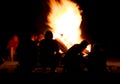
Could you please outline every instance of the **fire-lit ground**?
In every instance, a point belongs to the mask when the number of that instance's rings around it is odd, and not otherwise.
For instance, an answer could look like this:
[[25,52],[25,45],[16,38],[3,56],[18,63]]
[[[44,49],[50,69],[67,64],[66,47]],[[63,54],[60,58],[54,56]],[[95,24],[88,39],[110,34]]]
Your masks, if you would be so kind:
[[[108,72],[116,73],[120,73],[120,59],[109,58],[106,63],[107,64],[107,68]],[[55,72],[58,73],[62,73],[63,69],[63,66],[65,65],[61,64],[56,68]],[[35,72],[41,72],[42,68],[36,68],[32,71]],[[46,73],[49,73],[50,69],[51,68],[47,68]],[[85,71],[88,71],[86,70],[88,69],[84,68]]]
[[[21,79],[26,80],[26,79],[29,80],[45,80],[49,81],[54,80],[52,81],[56,80],[60,81],[65,80],[71,81],[68,79],[72,79],[70,80],[75,79],[73,80],[78,81],[82,79],[82,80],[86,79],[84,80],[92,80],[92,79],[91,75],[88,74],[86,68],[85,70],[86,72],[81,75],[76,76],[75,74],[74,76],[71,74],[67,75],[63,73],[62,74],[63,66],[64,65],[59,66],[56,68],[56,72],[53,74],[49,73],[50,68],[47,68],[46,72],[42,73],[44,72],[41,72],[41,68],[35,68],[32,73],[19,73],[15,72],[15,71],[17,67],[16,67],[18,63],[19,62],[6,62],[0,66],[0,77],[7,80],[11,79],[12,80],[17,80],[15,79],[20,80],[18,79],[23,80]],[[104,76],[102,78],[104,80],[109,80],[107,81],[116,80],[120,79],[120,59],[114,59],[112,58],[111,60],[111,58],[107,60],[107,65],[108,73]],[[100,78],[96,79],[96,78],[93,79],[97,80],[102,79]]]
[[115,72],[118,73],[116,72],[120,73],[120,59],[115,58],[117,59],[111,58],[109,58],[106,64],[107,64],[107,68],[109,72]]
[[60,73],[62,74],[58,73],[53,74],[47,73],[30,73],[32,74],[28,73],[30,74],[24,73],[25,74],[19,73],[8,73],[0,74],[0,77],[1,81],[4,80],[4,82],[8,82],[6,81],[9,80],[9,82],[16,82],[14,81],[19,82],[25,81],[30,82],[35,81],[36,84],[36,82],[41,84],[42,83],[53,83],[55,82],[56,84],[59,83],[63,83],[68,82],[66,83],[73,82],[78,83],[85,82],[83,83],[94,82],[98,81],[101,82],[105,82],[105,81],[109,82],[120,83],[120,73],[111,73],[113,72],[109,73],[111,72],[107,73],[108,74],[104,76],[99,78],[100,77],[94,77],[88,74],[89,73],[85,73],[83,74],[78,76],[77,74],[77,76],[72,74],[66,74]]
[[[33,70],[33,73],[18,73],[14,72],[15,67],[17,63],[18,62],[13,62],[10,64],[4,63],[7,64],[3,66],[5,67],[2,66],[2,68],[7,68],[3,70],[1,68],[0,72],[1,70],[0,77],[1,81],[2,79],[5,80],[10,80],[14,81],[16,80],[21,81],[25,80],[23,81],[27,80],[28,82],[33,81],[35,81],[40,83],[44,83],[48,82],[46,83],[50,82],[48,83],[54,82],[58,83],[67,82],[65,81],[70,82],[74,82],[72,81],[76,82],[75,81],[79,83],[81,83],[81,81],[83,81],[87,83],[87,79],[89,82],[93,82],[97,80],[98,81],[102,82],[102,80],[105,81],[109,81],[107,82],[113,81],[115,84],[116,80],[118,84],[120,76],[120,60],[116,60],[116,61],[110,59],[110,60],[107,61],[107,68],[109,68],[108,73],[107,73],[104,75],[98,76],[90,75],[87,71],[82,74],[77,75],[79,74],[74,75],[76,74],[68,74],[62,73],[62,68],[63,70],[62,66],[56,68],[56,72],[53,74],[49,73],[50,68],[49,67],[45,73],[43,73],[41,72],[41,68],[36,68],[36,70]],[[13,63],[15,64],[12,64]]]
[[[120,59],[108,58],[107,63],[106,61],[107,67],[108,72],[111,72],[120,73]],[[0,70],[3,71],[5,70],[7,73],[15,72],[14,71],[17,67],[18,65],[19,67],[19,63],[17,61],[9,62],[11,61],[7,61],[5,62],[1,65],[0,66]],[[58,73],[62,73],[63,67],[64,65],[63,64],[59,64],[56,69],[55,72]],[[39,72],[37,73],[41,72],[42,68],[38,67],[40,68],[36,67],[33,71],[33,73],[36,73]],[[49,67],[48,67],[45,73],[49,73],[50,69]],[[84,70],[87,71],[86,67]]]

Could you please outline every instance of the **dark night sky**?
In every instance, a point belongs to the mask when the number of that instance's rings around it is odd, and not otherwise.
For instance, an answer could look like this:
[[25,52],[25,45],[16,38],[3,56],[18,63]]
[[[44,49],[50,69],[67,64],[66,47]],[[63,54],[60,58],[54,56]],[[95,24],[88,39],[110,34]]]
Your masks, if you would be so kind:
[[[120,35],[119,30],[119,17],[120,17],[118,12],[119,8],[119,4],[116,3],[119,3],[114,1],[104,2],[104,0],[75,0],[76,4],[77,2],[83,10],[85,15],[87,19],[87,28],[85,31],[92,39],[90,40],[100,42],[111,56],[116,57],[120,57],[119,49],[120,45],[119,36]],[[46,1],[48,0],[5,0],[0,2],[1,6],[0,8],[1,13],[0,20],[1,20],[0,31],[0,37],[4,39],[7,38],[9,38],[9,36],[15,33],[21,35],[25,33],[26,35],[28,32],[32,32],[38,30],[38,26],[42,31],[45,27],[48,27],[45,24],[46,20],[46,16],[49,10],[49,6],[48,8]]]

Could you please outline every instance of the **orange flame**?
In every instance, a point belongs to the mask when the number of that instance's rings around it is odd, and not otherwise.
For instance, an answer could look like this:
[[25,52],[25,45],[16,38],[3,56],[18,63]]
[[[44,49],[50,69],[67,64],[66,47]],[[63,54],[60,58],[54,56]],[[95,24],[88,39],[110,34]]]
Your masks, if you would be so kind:
[[54,39],[58,39],[64,43],[68,50],[71,46],[72,46],[77,43],[79,43],[84,39],[81,36],[81,31],[80,27],[82,20],[82,15],[81,15],[83,11],[83,10],[80,9],[79,5],[78,5],[74,2],[70,0],[49,0],[50,11],[47,17],[48,21],[47,25],[51,26],[50,27],[51,32],[52,31],[54,36],[53,37]]

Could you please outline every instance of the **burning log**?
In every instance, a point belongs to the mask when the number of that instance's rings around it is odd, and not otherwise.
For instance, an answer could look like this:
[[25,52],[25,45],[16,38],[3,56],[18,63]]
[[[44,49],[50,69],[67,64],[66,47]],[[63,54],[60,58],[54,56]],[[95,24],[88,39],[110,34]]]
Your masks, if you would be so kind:
[[58,39],[54,39],[58,42],[59,49],[60,48],[63,53],[67,52],[68,48],[67,47],[61,40],[57,38]]

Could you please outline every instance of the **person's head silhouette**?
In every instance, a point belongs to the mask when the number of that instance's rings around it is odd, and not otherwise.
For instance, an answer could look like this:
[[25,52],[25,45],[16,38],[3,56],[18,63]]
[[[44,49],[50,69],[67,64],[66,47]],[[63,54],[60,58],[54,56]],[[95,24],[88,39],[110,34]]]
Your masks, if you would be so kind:
[[46,31],[45,35],[45,39],[53,39],[53,33],[49,30],[47,31]]
[[83,40],[79,45],[82,50],[86,48],[89,43],[87,40]]

